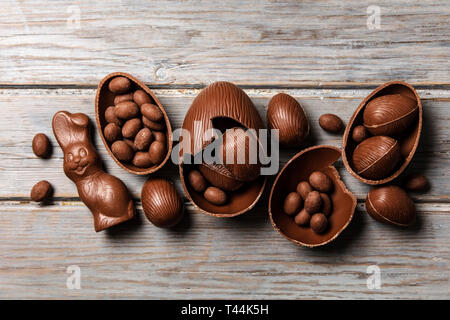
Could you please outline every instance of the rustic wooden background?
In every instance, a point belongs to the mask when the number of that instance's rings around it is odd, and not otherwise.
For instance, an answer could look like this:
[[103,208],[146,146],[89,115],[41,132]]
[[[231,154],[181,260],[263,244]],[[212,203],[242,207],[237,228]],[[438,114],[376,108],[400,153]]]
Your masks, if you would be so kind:
[[[363,1],[179,1],[68,1],[8,0],[0,2],[0,103],[3,122],[0,140],[0,298],[203,298],[210,299],[275,298],[298,299],[321,298],[450,298],[450,198],[449,194],[450,134],[450,2],[443,0],[375,1],[380,10],[380,29],[368,28],[367,21],[372,12]],[[433,186],[429,193],[413,195],[419,212],[417,224],[406,230],[374,222],[365,212],[364,201],[368,187],[358,182],[339,166],[344,181],[358,198],[358,208],[350,227],[333,244],[317,249],[300,248],[282,238],[270,225],[267,210],[267,193],[252,212],[233,219],[219,219],[200,214],[187,202],[188,214],[174,230],[160,230],[149,224],[140,211],[135,219],[112,230],[95,234],[89,211],[79,200],[75,187],[63,174],[62,154],[51,132],[51,116],[60,109],[86,113],[93,119],[95,87],[102,77],[113,71],[128,72],[147,82],[166,107],[174,128],[180,127],[186,110],[201,88],[216,80],[228,80],[242,86],[254,101],[263,117],[269,99],[278,92],[289,92],[302,103],[310,120],[313,138],[309,143],[341,146],[341,136],[327,134],[318,127],[317,118],[326,111],[339,114],[346,122],[361,100],[380,83],[395,79],[405,80],[416,86],[424,104],[424,128],[421,144],[409,171],[425,172]],[[95,139],[108,171],[122,179],[138,200],[144,178],[126,173],[110,159],[97,135]],[[51,181],[56,190],[54,203],[48,207],[29,202],[29,189],[42,178]],[[54,144],[53,158],[47,160],[36,159],[31,150],[31,140],[37,132],[46,132]],[[81,290],[70,290],[66,288],[67,268],[70,264],[81,267]],[[381,271],[381,289],[367,288],[367,266],[378,265]],[[170,163],[158,175],[172,177],[181,191],[176,167]],[[282,165],[299,150],[282,153]]]

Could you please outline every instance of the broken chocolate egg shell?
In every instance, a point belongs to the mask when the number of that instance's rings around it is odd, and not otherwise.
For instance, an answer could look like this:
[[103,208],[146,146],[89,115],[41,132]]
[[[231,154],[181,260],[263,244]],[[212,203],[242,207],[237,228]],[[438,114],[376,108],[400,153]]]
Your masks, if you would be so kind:
[[[294,156],[282,169],[276,178],[271,191],[269,199],[269,214],[273,226],[282,236],[298,245],[309,247],[314,247],[324,245],[336,239],[339,235],[348,225],[353,217],[357,202],[355,197],[346,187],[341,179],[337,170],[333,165],[341,156],[341,150],[337,147],[320,145],[305,149]],[[323,233],[319,234],[315,232],[310,228],[297,225],[294,220],[283,212],[283,205],[286,195],[296,190],[297,184],[301,181],[307,181],[310,175],[313,171],[319,171],[325,174],[332,180],[334,187],[329,196],[333,204],[331,213],[328,219],[328,227]]]
[[[109,154],[119,166],[128,172],[139,175],[145,175],[153,173],[160,169],[169,159],[172,149],[172,130],[169,119],[161,103],[151,90],[141,81],[129,74],[120,72],[116,72],[108,75],[100,81],[97,90],[95,104],[96,122],[98,131],[107,151]],[[116,157],[111,150],[111,144],[105,139],[103,131],[108,123],[105,118],[105,112],[108,107],[114,105],[114,100],[117,95],[109,90],[109,83],[115,78],[120,76],[129,79],[131,84],[130,88],[127,92],[133,92],[136,90],[140,89],[146,92],[151,98],[153,103],[159,107],[163,115],[165,126],[165,133],[167,140],[167,148],[166,154],[161,163],[147,168],[140,168],[134,165],[130,162],[123,162],[116,158]]]
[[[252,209],[256,205],[262,194],[266,184],[266,176],[260,176],[254,181],[243,183],[239,182],[239,188],[235,191],[225,191],[228,197],[227,202],[223,205],[214,205],[205,199],[202,193],[197,192],[190,184],[188,178],[189,172],[201,167],[194,164],[189,164],[183,163],[179,168],[182,185],[187,198],[203,213],[217,217],[232,217],[240,215]],[[203,169],[210,169],[202,164]]]
[[[367,184],[374,185],[378,185],[387,183],[395,179],[404,171],[411,161],[415,153],[419,143],[422,127],[423,111],[421,101],[415,89],[408,83],[400,81],[392,81],[381,85],[368,95],[360,104],[349,121],[345,130],[343,138],[343,162],[347,170],[357,179]],[[363,115],[366,107],[369,102],[378,97],[392,94],[400,94],[416,101],[418,108],[417,116],[404,133],[390,136],[398,141],[400,152],[402,156],[399,162],[388,175],[381,178],[370,178],[364,177],[358,173],[352,162],[352,155],[358,144],[352,138],[352,134],[355,127],[364,124]]]
[[[193,160],[193,156],[200,153],[212,141],[203,139],[205,132],[214,128],[219,130],[222,134],[228,129],[236,127],[259,130],[264,128],[264,124],[252,101],[242,89],[229,82],[215,82],[202,90],[194,100],[186,114],[182,128],[191,134],[188,141],[182,141],[183,145],[180,152],[184,159],[189,158]],[[227,191],[228,200],[225,205],[218,206],[210,203],[204,198],[202,194],[195,191],[188,182],[187,174],[192,170],[197,168],[192,160],[191,165],[181,161],[179,166],[180,178],[187,198],[203,213],[217,217],[233,217],[244,213],[252,209],[261,197],[267,181],[266,176],[259,176],[255,180],[244,183],[237,191]]]

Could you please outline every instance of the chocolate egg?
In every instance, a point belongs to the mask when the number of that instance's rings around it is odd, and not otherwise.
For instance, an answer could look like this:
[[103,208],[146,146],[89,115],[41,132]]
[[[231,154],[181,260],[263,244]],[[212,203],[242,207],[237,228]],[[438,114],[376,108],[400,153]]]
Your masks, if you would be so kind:
[[359,143],[368,138],[370,135],[366,128],[362,125],[358,125],[353,129],[352,136],[353,141],[354,141],[357,143]]
[[280,93],[273,96],[268,105],[267,114],[267,121],[269,129],[279,129],[279,142],[282,147],[292,148],[300,146],[309,133],[310,128],[308,120],[302,107],[298,102],[298,101],[289,95],[284,93]]
[[222,190],[216,187],[210,186],[205,190],[204,194],[204,198],[211,203],[218,206],[224,205],[227,201],[227,197],[226,193]]
[[51,197],[53,192],[53,188],[51,184],[47,181],[46,180],[42,180],[35,184],[32,188],[30,193],[30,197],[32,201],[39,202],[47,202],[49,201]]
[[202,90],[194,100],[186,114],[182,127],[185,130],[190,133],[189,142],[190,146],[181,150],[183,154],[186,153],[195,154],[201,151],[207,145],[211,143],[212,139],[204,139],[206,132],[214,128],[221,130],[232,128],[239,124],[243,127],[256,130],[263,129],[264,125],[262,120],[252,101],[244,91],[235,85],[229,82],[215,82]]
[[39,133],[34,136],[34,137],[32,141],[32,149],[35,155],[41,158],[47,158],[51,155],[52,147],[51,149],[51,144],[49,138],[43,133]]
[[401,94],[390,94],[386,95],[380,96],[368,102],[363,114],[364,125],[373,135],[383,135],[390,136],[398,134],[402,132],[408,128],[414,120],[417,115],[418,105],[416,100]]
[[193,170],[189,172],[188,176],[188,180],[191,186],[195,191],[200,193],[204,192],[207,186],[207,184],[203,176],[200,172],[196,170]]
[[259,142],[256,136],[242,128],[233,128],[226,130],[222,137],[222,148],[219,148],[219,154],[218,156],[235,179],[241,181],[252,181],[259,177],[261,168],[261,165],[258,159],[259,154],[258,153]]
[[305,204],[304,205],[305,209],[308,213],[312,214],[316,213],[320,211],[322,207],[322,199],[319,192],[317,191],[313,191],[308,194],[308,195],[305,200]]
[[117,140],[121,138],[122,136],[121,130],[119,126],[118,126],[114,123],[108,123],[105,128],[104,130],[104,134],[105,138],[108,142],[112,143]]
[[405,179],[404,183],[404,187],[408,190],[416,192],[424,192],[429,190],[430,188],[430,184],[428,180],[423,174],[419,173],[415,173],[408,175]]
[[312,172],[309,178],[309,182],[312,187],[317,190],[321,192],[328,192],[332,191],[333,187],[333,183],[331,179],[326,175],[323,173],[319,171],[315,171],[313,172]]
[[319,120],[319,124],[321,128],[328,132],[333,133],[337,133],[341,132],[344,127],[344,124],[341,118],[340,119],[337,115],[328,113],[329,114],[324,114],[320,116]]
[[309,213],[304,209],[303,209],[295,216],[294,221],[297,225],[301,226],[305,226],[309,225],[311,217]]
[[[212,142],[213,136],[206,137],[206,133],[210,133],[213,128],[219,130],[222,135],[229,129],[236,127],[246,129],[254,129],[258,135],[258,130],[264,128],[264,124],[251,100],[243,90],[230,82],[215,82],[202,90],[194,100],[186,114],[182,128],[184,132],[189,132],[189,136],[182,137],[180,152],[182,157],[182,161],[179,166],[180,178],[187,198],[203,213],[217,217],[233,217],[247,212],[255,206],[262,194],[267,180],[266,176],[258,175],[256,179],[244,183],[237,191],[227,191],[227,200],[225,204],[219,206],[208,201],[191,187],[187,181],[187,175],[191,170],[196,169],[199,162],[194,161],[198,156],[203,156],[204,148]],[[230,167],[226,171],[235,173],[239,176],[239,167],[234,168]],[[206,180],[211,179],[206,173],[202,172]],[[237,177],[233,175],[233,179],[237,181]],[[243,179],[248,180],[248,175]],[[185,160],[190,158],[192,161]]]
[[[342,231],[347,227],[352,219],[357,202],[355,197],[345,186],[337,170],[333,165],[341,156],[341,150],[337,147],[320,145],[305,149],[294,156],[281,170],[274,181],[269,198],[269,214],[273,226],[282,236],[296,244],[308,247],[315,247],[327,244],[337,238]],[[285,213],[283,208],[286,195],[291,192],[296,190],[299,181],[307,181],[312,172],[319,171],[327,175],[333,182],[334,187],[332,192],[328,195],[333,205],[330,209],[330,213],[327,219],[328,227],[321,233],[316,233],[312,228],[304,227],[306,224],[307,216],[303,217],[299,216],[304,211],[306,211],[306,203],[303,210],[293,218]],[[321,211],[325,206],[325,202],[321,196]]]
[[302,207],[303,201],[301,197],[298,193],[294,192],[292,192],[287,195],[285,199],[283,208],[285,213],[288,215],[293,215],[298,213]]
[[130,89],[131,85],[131,84],[130,80],[126,77],[121,76],[117,76],[110,81],[108,87],[111,92],[118,94],[122,94],[126,92]]
[[134,153],[132,149],[125,141],[119,140],[114,142],[111,146],[111,150],[115,157],[121,161],[127,162],[132,160]]
[[303,199],[304,200],[305,200],[308,194],[313,191],[313,190],[310,184],[306,181],[300,181],[296,188],[296,192],[300,194]]
[[322,202],[322,206],[321,211],[324,215],[328,217],[331,214],[332,210],[332,203],[328,195],[324,193],[320,193],[320,195]]
[[175,187],[172,182],[162,178],[150,178],[145,183],[142,189],[141,198],[143,210],[145,215],[151,223],[158,227],[164,228],[173,226],[179,222],[183,215],[184,211],[184,204]]
[[313,231],[317,233],[321,233],[325,231],[328,225],[328,221],[325,215],[321,213],[317,213],[312,215],[310,221],[310,225]]
[[136,152],[133,158],[132,163],[137,167],[143,168],[150,167],[153,163],[150,156],[149,152],[137,151],[139,152]]
[[207,181],[214,186],[227,191],[234,191],[240,188],[243,184],[243,182],[236,180],[233,176],[224,165],[220,164],[208,164],[205,163],[198,165],[198,169],[202,174]]
[[[343,138],[343,162],[347,171],[357,179],[367,184],[376,185],[386,184],[399,176],[411,162],[418,146],[422,129],[423,112],[420,98],[414,88],[407,83],[400,81],[391,81],[380,86],[370,93],[359,105],[353,114],[346,127]],[[398,117],[399,110],[395,110],[389,117],[396,120],[380,126],[386,130],[392,126],[401,127],[406,118],[412,117],[412,121],[404,132],[390,136],[397,141],[399,146],[401,157],[394,168],[384,176],[376,175],[379,178],[372,178],[359,174],[352,159],[354,152],[358,145],[360,138],[353,139],[352,134],[365,123],[364,113],[371,102],[384,96],[394,96],[406,101],[406,106],[401,108],[405,118]],[[384,111],[379,116],[373,109],[366,113],[366,117],[370,114],[369,118],[373,119],[387,118],[388,113]],[[370,122],[365,125],[370,126],[375,123],[378,125],[383,124],[377,120],[378,122]],[[418,108],[410,114],[403,110]],[[398,99],[390,97],[391,101]],[[380,102],[374,105],[380,106]],[[379,108],[385,110],[385,106]],[[416,116],[411,116],[414,112]],[[365,143],[365,139],[360,143]]]
[[370,190],[366,198],[366,209],[370,216],[379,221],[401,226],[406,226],[411,224],[415,220],[416,212],[414,203],[404,190],[397,186],[391,186],[386,186],[375,188]]
[[385,136],[375,136],[365,140],[358,145],[354,151],[352,159],[357,174],[365,178],[376,180],[385,178],[392,173],[400,160],[400,152],[398,143],[395,139]]
[[[169,119],[163,107],[156,96],[153,93],[144,83],[129,74],[120,72],[116,72],[108,75],[100,81],[97,90],[95,104],[96,122],[98,131],[108,153],[119,166],[130,173],[141,175],[145,175],[153,173],[163,167],[170,157],[173,142],[172,137],[172,130]],[[160,123],[163,129],[162,134],[166,139],[163,143],[165,144],[163,157],[156,162],[147,167],[138,167],[134,163],[142,165],[147,162],[147,157],[141,154],[136,159],[136,161],[132,161],[134,152],[138,150],[132,141],[138,132],[142,127],[137,125],[137,120],[128,123],[125,130],[125,137],[124,141],[131,147],[132,154],[130,159],[126,161],[120,160],[112,151],[112,143],[105,139],[104,130],[108,123],[114,123],[118,126],[122,126],[127,120],[137,117],[142,121],[142,117],[138,103],[150,102],[158,107],[163,116]],[[143,151],[147,151],[148,136],[144,137],[140,136],[137,140],[137,145]],[[128,87],[126,93],[118,93],[123,91],[122,87]],[[111,88],[108,86],[115,81]],[[137,102],[133,100],[133,96],[136,98]],[[117,78],[121,78],[121,80],[113,80]],[[121,117],[117,117],[116,113]],[[109,89],[115,90],[114,92]]]

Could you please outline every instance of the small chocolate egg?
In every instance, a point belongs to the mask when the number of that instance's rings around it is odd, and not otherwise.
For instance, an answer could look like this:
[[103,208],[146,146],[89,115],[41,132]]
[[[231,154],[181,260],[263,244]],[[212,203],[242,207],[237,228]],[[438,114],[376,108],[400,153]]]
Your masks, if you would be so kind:
[[344,127],[344,124],[341,118],[340,119],[337,115],[331,114],[324,114],[320,116],[319,120],[319,124],[323,130],[333,133],[337,133],[341,132]]
[[285,199],[283,208],[285,213],[288,215],[293,215],[298,213],[302,207],[303,201],[301,197],[298,193],[294,192],[292,192],[287,195]]
[[207,186],[206,180],[200,172],[196,170],[191,170],[188,175],[188,180],[191,186],[195,191],[200,193],[204,192]]
[[296,192],[300,194],[304,201],[305,200],[306,200],[307,195],[313,190],[312,186],[306,181],[302,181],[297,185]]
[[205,190],[204,194],[204,198],[211,203],[219,206],[224,205],[227,201],[227,194],[222,190],[216,187],[210,186]]
[[327,194],[323,193],[320,193],[320,194],[322,201],[322,213],[327,217],[331,214],[332,210],[332,202],[330,198]]
[[322,199],[319,192],[317,191],[313,191],[308,194],[308,195],[305,201],[304,206],[307,212],[311,214],[312,214],[316,213],[320,211],[322,206]]
[[405,191],[399,187],[390,185],[371,189],[366,198],[366,209],[370,216],[376,220],[389,223],[400,226],[408,226],[415,220],[416,212],[414,203]]
[[429,190],[430,188],[430,184],[428,180],[423,174],[419,173],[415,173],[408,175],[405,179],[404,183],[404,187],[408,190],[416,192],[424,192]]
[[295,216],[294,221],[297,225],[301,226],[305,226],[309,225],[311,217],[309,213],[304,208]]
[[159,141],[155,141],[150,145],[149,152],[150,158],[153,164],[160,164],[166,156],[167,152],[167,150],[165,144],[164,144]]
[[355,142],[359,143],[368,138],[370,135],[367,129],[362,125],[359,125],[355,127],[352,132],[352,138]]
[[313,215],[312,216],[310,220],[310,225],[314,232],[319,233],[323,233],[326,229],[328,225],[328,221],[325,215],[321,213],[317,213]]
[[51,198],[53,191],[52,185],[47,181],[46,180],[42,180],[34,185],[30,193],[30,197],[32,201],[39,202],[45,202],[49,200]]
[[312,187],[317,190],[321,192],[328,192],[332,191],[333,187],[333,183],[331,179],[326,175],[323,173],[319,171],[315,171],[313,172],[312,172],[309,178],[309,182]]

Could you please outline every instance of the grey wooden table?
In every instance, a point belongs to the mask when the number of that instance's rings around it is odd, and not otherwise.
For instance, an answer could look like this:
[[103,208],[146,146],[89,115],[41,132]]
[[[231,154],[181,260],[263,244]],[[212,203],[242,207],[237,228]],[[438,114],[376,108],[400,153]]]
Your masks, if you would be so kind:
[[[321,298],[450,298],[450,189],[450,118],[450,3],[446,1],[377,1],[374,7],[360,1],[210,1],[54,1],[7,1],[0,1],[0,103],[2,115],[0,134],[0,298],[237,298],[275,298],[298,299]],[[323,132],[317,125],[318,116],[327,112],[339,114],[346,122],[358,104],[373,88],[386,81],[400,78],[416,86],[424,104],[424,129],[420,147],[409,170],[426,173],[433,186],[427,194],[413,194],[419,212],[417,224],[407,229],[400,229],[374,222],[365,212],[364,201],[368,188],[351,177],[340,164],[339,169],[344,181],[359,200],[357,211],[349,228],[333,244],[313,250],[298,247],[282,238],[270,225],[267,210],[267,192],[253,211],[234,219],[218,219],[201,214],[186,202],[188,214],[174,230],[157,229],[147,222],[140,209],[135,219],[112,230],[95,234],[89,210],[80,202],[75,187],[62,172],[62,154],[51,132],[51,116],[60,109],[87,113],[93,120],[95,87],[102,77],[113,71],[129,72],[149,84],[166,108],[174,128],[180,127],[187,109],[201,88],[216,80],[228,80],[242,86],[253,100],[264,118],[268,99],[278,92],[290,93],[303,104],[310,121],[315,143],[341,146],[341,137]],[[113,163],[96,135],[96,144],[109,172],[121,178],[138,200],[144,179],[127,173]],[[55,187],[55,202],[48,207],[29,202],[29,189],[40,179],[48,179]],[[46,132],[55,146],[53,156],[49,161],[36,158],[31,151],[31,138],[38,132]],[[68,266],[78,266],[81,273],[81,289],[67,288]],[[371,266],[379,266],[381,286],[377,289],[367,285]],[[171,177],[181,189],[176,167],[169,163],[158,175]],[[299,150],[282,152],[282,165]]]

